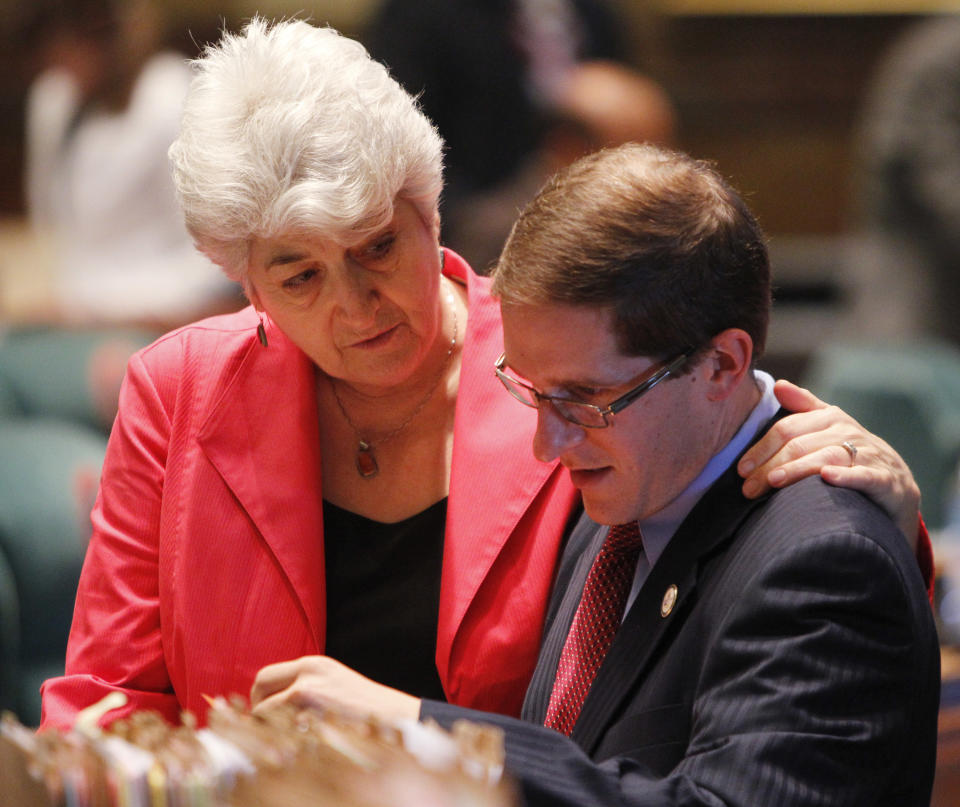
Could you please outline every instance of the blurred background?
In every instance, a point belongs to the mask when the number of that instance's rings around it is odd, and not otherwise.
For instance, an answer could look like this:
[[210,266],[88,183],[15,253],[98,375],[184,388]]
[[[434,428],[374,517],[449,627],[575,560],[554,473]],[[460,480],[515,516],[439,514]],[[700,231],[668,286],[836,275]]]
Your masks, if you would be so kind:
[[943,763],[935,803],[958,802],[960,724],[948,707],[959,700],[952,646],[960,642],[958,460],[960,456],[960,92],[960,4],[923,0],[323,0],[211,0],[0,0],[0,707],[15,709],[27,724],[38,719],[36,686],[60,667],[99,468],[125,362],[131,351],[167,329],[203,315],[242,307],[241,295],[192,251],[173,201],[165,158],[188,77],[183,59],[253,14],[308,17],[361,39],[421,101],[448,141],[443,239],[483,272],[491,265],[517,211],[550,172],[592,148],[628,140],[654,140],[711,160],[748,199],[769,236],[776,283],[775,313],[764,368],[808,385],[888,439],[911,464],[923,492],[923,512],[934,533],[941,579],[937,594],[944,653]]

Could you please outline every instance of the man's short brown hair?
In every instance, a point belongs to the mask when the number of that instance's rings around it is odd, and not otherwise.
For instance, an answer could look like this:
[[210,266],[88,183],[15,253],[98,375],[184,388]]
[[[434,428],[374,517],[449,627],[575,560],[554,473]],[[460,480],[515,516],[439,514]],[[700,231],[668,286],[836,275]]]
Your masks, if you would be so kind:
[[770,278],[769,261],[763,233],[744,201],[711,166],[681,153],[649,145],[630,144],[588,155],[554,177],[521,214],[512,231],[494,273],[493,291],[504,304],[559,303],[613,308],[618,342],[623,354],[666,357],[687,348],[700,349],[714,336],[727,328],[741,328],[753,338],[755,359],[763,353],[770,310]]

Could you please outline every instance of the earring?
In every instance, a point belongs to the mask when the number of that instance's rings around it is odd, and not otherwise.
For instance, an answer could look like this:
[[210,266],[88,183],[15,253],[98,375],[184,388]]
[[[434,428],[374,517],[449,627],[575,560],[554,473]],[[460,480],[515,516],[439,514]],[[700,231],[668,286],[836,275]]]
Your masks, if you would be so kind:
[[268,347],[268,342],[263,321],[261,314],[257,329],[257,333],[259,340],[263,347]]

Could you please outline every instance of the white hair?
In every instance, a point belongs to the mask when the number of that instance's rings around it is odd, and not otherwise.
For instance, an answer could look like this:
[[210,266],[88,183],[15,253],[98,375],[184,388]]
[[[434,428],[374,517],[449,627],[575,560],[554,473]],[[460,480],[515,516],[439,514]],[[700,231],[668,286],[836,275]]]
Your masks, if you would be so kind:
[[318,28],[298,19],[268,24],[263,18],[252,18],[240,35],[227,33],[192,63],[196,72],[185,104],[180,135],[170,148],[174,179],[187,224],[197,246],[234,279],[242,279],[247,267],[250,239],[290,232],[314,232],[348,245],[357,242],[390,221],[396,196],[408,199],[430,224],[436,219],[442,183],[442,139],[414,100],[360,44],[328,28]]

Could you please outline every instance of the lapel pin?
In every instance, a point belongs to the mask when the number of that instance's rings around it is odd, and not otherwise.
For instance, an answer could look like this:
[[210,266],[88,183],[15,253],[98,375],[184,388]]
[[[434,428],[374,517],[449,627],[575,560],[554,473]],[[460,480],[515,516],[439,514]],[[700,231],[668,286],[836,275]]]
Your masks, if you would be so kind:
[[662,618],[666,618],[672,611],[676,603],[678,593],[678,589],[675,584],[671,584],[667,589],[663,597],[660,610],[660,614]]

